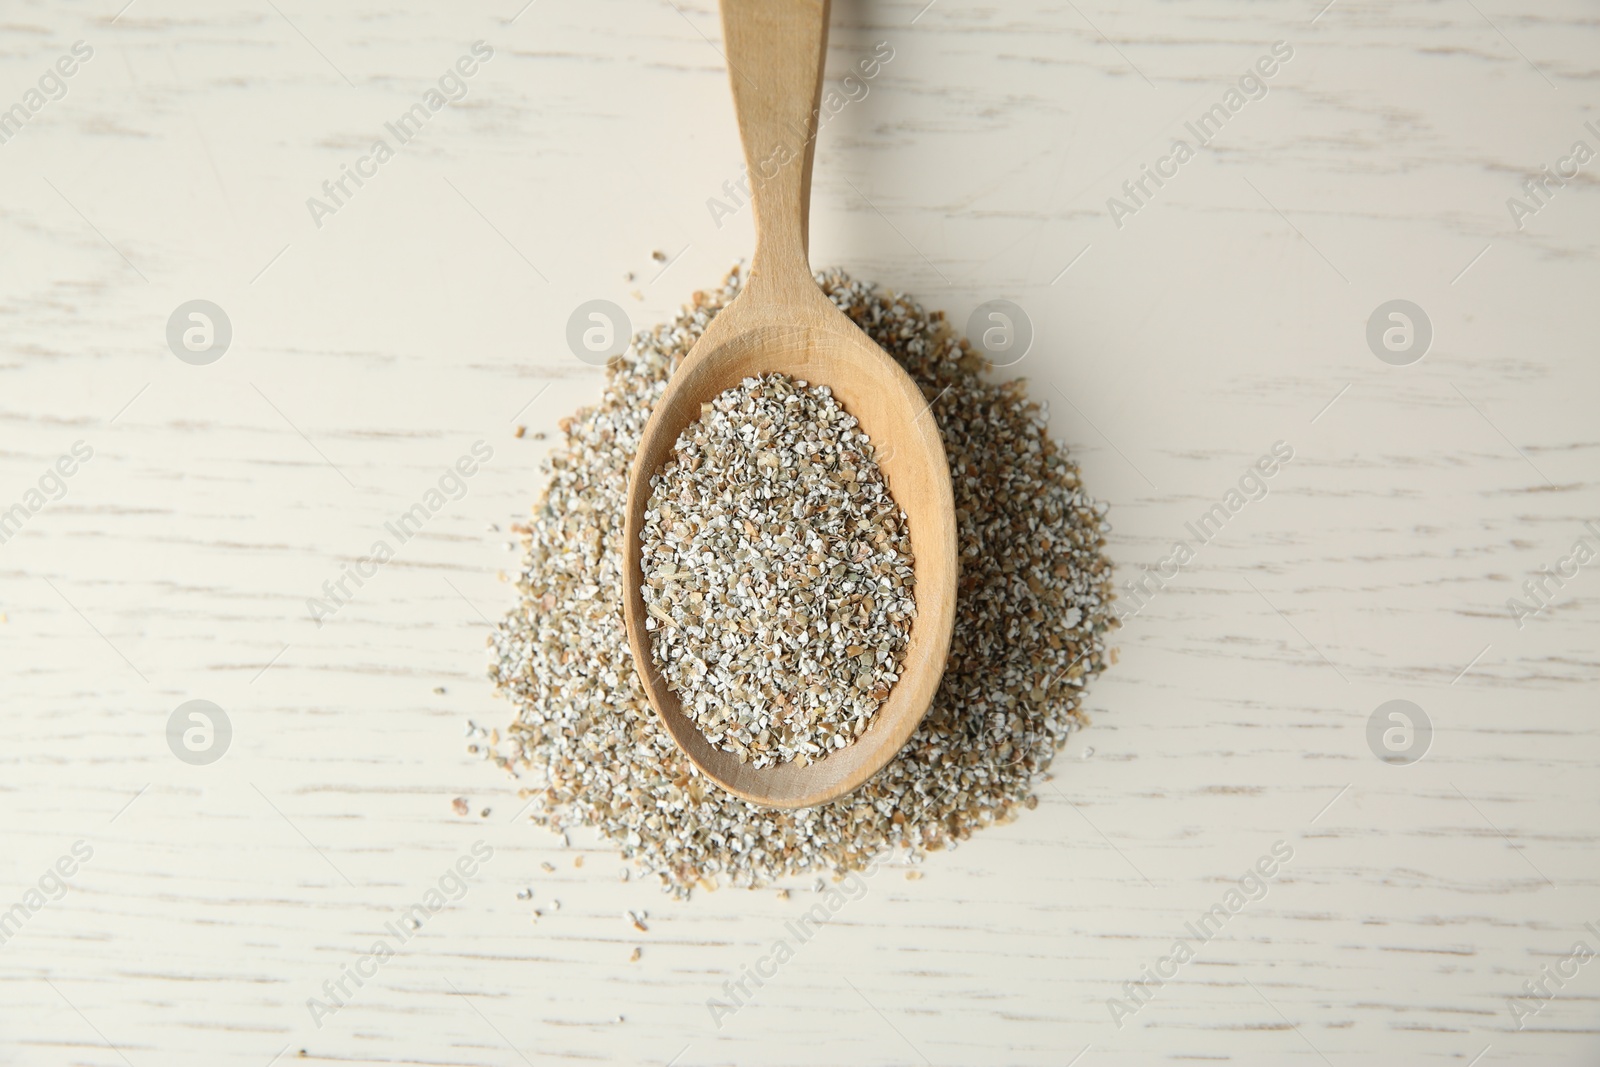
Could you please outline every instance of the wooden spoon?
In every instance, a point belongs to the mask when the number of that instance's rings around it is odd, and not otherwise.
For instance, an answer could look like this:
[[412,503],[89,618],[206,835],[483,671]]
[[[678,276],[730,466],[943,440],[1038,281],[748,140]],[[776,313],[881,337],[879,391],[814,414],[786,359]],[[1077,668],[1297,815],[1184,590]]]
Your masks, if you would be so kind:
[[[747,801],[780,808],[806,807],[835,799],[857,788],[892,759],[924,717],[942,677],[952,632],[958,572],[955,514],[947,461],[931,406],[905,371],[825,297],[812,278],[807,257],[810,178],[828,26],[828,0],[722,0],[722,18],[734,103],[751,180],[758,243],[741,293],[714,320],[672,376],[646,427],[630,474],[625,532],[624,611],[634,663],[652,705],[681,749],[708,778]],[[643,595],[642,534],[652,476],[662,468],[682,431],[701,416],[701,405],[743,380],[766,372],[827,385],[869,436],[892,495],[905,514],[914,558],[916,613],[899,679],[864,733],[851,744],[803,767],[792,762],[758,770],[710,744],[687,715],[653,663]]]

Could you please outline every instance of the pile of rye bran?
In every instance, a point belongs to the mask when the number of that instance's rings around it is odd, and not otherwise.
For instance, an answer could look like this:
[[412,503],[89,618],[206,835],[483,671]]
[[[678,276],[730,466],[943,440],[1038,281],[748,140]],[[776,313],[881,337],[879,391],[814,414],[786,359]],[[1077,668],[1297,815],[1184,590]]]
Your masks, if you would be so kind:
[[520,598],[491,637],[490,678],[515,707],[516,718],[487,758],[519,778],[531,772],[542,784],[522,790],[534,821],[555,830],[590,825],[674,893],[723,884],[758,886],[789,875],[857,870],[875,857],[898,850],[913,862],[1038,803],[1032,788],[1072,731],[1088,722],[1080,708],[1088,682],[1108,665],[1105,633],[1114,626],[1110,563],[1104,554],[1105,508],[1082,490],[1077,468],[1048,436],[1043,406],[1027,400],[1025,381],[995,384],[983,378],[984,361],[935,314],[928,314],[913,300],[830,271],[816,277],[831,300],[905,367],[921,388],[941,429],[952,475],[963,566],[952,646],[940,689],[927,716],[895,759],[858,791],[825,805],[790,812],[761,808],[726,794],[696,771],[659,723],[635,674],[621,611],[621,549],[627,473],[646,422],[672,372],[716,313],[737,295],[743,276],[737,268],[718,290],[701,293],[674,321],[644,332],[609,366],[601,402],[561,422],[564,437],[548,459],[549,487],[522,533],[527,549],[515,584]]

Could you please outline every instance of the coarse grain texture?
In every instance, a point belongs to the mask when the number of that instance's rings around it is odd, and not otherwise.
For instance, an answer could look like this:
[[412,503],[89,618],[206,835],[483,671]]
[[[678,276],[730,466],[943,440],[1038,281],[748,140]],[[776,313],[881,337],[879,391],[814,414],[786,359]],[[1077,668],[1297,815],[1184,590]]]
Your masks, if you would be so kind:
[[826,387],[771,374],[749,378],[707,403],[701,417],[682,432],[666,464],[654,476],[643,532],[644,591],[654,664],[707,740],[757,767],[822,759],[861,736],[897,680],[915,614],[913,558],[904,515],[891,497],[867,435]]
[[488,756],[510,773],[534,775],[532,820],[558,830],[573,824],[592,824],[674,893],[724,883],[749,886],[805,871],[859,869],[879,853],[902,849],[914,862],[992,822],[1011,819],[1070,732],[1086,723],[1079,709],[1086,684],[1106,666],[1105,631],[1112,626],[1110,565],[1104,554],[1104,509],[1081,488],[1077,469],[1045,433],[1046,415],[1020,382],[985,382],[980,359],[943,322],[904,295],[889,293],[832,270],[817,276],[828,297],[907,369],[929,400],[943,436],[954,488],[962,567],[956,625],[943,680],[930,712],[895,759],[858,791],[828,804],[792,811],[768,810],[727,795],[697,773],[653,714],[635,673],[621,616],[621,545],[626,473],[644,425],[669,376],[716,313],[737,295],[743,275],[736,269],[719,289],[701,294],[672,322],[639,334],[626,354],[612,361],[601,403],[562,422],[565,439],[549,457],[550,486],[523,533],[528,548],[516,583],[520,599],[492,636],[491,678],[517,709],[503,745]]

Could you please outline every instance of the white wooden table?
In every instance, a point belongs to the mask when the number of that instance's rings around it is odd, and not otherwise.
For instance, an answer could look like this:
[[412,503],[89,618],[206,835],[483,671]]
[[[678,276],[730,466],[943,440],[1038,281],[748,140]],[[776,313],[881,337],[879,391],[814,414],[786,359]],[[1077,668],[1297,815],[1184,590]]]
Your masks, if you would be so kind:
[[[1577,569],[1520,628],[1506,603],[1600,519],[1596,426],[1597,160],[1531,200],[1522,182],[1600,140],[1595,7],[1478,0],[1153,4],[835,3],[829,69],[835,80],[885,41],[894,55],[820,133],[813,204],[813,259],[911,292],[962,321],[982,300],[1014,299],[1038,333],[1022,364],[1111,514],[1120,579],[1134,580],[1280,440],[1294,457],[1120,632],[1120,663],[1092,689],[1093,728],[1073,738],[1034,812],[927,861],[921,881],[887,865],[734,1014],[714,1021],[706,1003],[760,962],[815,896],[727,890],[672,902],[592,837],[563,843],[517,820],[516,785],[466,754],[463,725],[509,720],[484,678],[486,624],[509,606],[507,531],[537,496],[543,432],[597,395],[600,372],[566,351],[566,317],[585,299],[616,300],[638,328],[660,320],[751,248],[749,209],[715,220],[707,204],[740,169],[715,8],[707,0],[434,4],[17,0],[5,7],[0,106],[22,105],[0,147],[0,511],[20,506],[0,551],[4,715],[0,751],[0,1065],[537,1064],[1586,1064],[1600,1063],[1600,964],[1567,959],[1578,940],[1600,951],[1595,695],[1600,561]],[[319,628],[305,605],[479,439],[494,453],[454,499]],[[1423,308],[1434,336],[1421,361],[1391,366],[1368,348],[1367,318],[1395,298]],[[195,698],[224,708],[233,733],[223,759],[191,766],[168,749],[168,717]],[[1368,718],[1387,700],[1413,701],[1433,725],[1423,759],[1398,767],[1369,747]],[[233,337],[219,360],[194,366],[168,349],[168,317],[196,298],[224,309]],[[493,855],[379,967],[370,950],[478,843]],[[387,129],[481,41],[493,50],[416,136],[405,144]],[[1228,890],[1279,842],[1290,858],[1233,912]],[[1280,40],[1293,51],[1235,111],[1226,94]],[[1217,103],[1210,146],[1179,166],[1168,148]],[[343,979],[346,1005],[314,1020],[306,1002]],[[1542,1004],[1523,989],[1546,967],[1569,974]],[[321,186],[360,166],[368,176],[329,204]],[[1228,919],[1208,941],[1188,933],[1216,905]],[[1128,201],[1147,164],[1170,176]],[[1173,976],[1129,1000],[1148,966]]]

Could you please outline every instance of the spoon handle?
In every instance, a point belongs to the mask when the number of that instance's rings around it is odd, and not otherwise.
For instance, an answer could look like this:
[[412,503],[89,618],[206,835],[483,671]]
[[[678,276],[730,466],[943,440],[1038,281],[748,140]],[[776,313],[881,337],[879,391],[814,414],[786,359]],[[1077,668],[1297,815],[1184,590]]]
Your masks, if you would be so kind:
[[722,0],[721,11],[733,100],[748,169],[757,234],[751,279],[810,279],[807,254],[810,181],[829,22],[829,0]]

